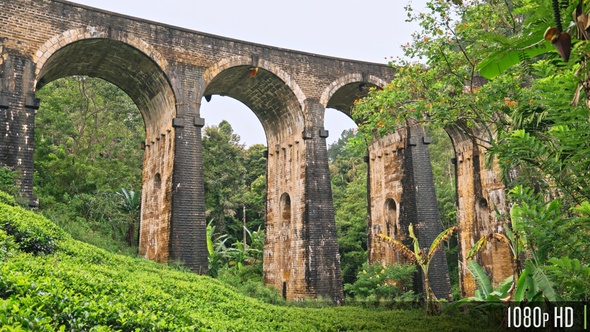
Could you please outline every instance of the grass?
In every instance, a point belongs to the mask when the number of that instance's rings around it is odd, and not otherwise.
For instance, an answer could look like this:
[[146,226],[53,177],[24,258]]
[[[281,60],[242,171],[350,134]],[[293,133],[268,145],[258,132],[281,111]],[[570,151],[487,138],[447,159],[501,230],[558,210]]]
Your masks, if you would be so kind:
[[46,218],[16,206],[0,203],[0,331],[393,331],[471,331],[489,325],[485,318],[474,318],[464,313],[426,318],[424,310],[404,310],[368,309],[351,306],[320,308],[302,308],[267,304],[240,294],[236,289],[217,280],[142,259],[114,254],[74,239]]

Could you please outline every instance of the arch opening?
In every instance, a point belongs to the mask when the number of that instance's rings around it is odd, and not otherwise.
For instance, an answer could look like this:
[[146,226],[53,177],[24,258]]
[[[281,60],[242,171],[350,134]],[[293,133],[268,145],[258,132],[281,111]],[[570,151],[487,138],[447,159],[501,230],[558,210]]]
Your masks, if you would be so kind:
[[325,110],[324,121],[324,128],[329,131],[330,134],[326,140],[328,147],[332,144],[337,144],[341,140],[345,140],[349,137],[355,133],[358,127],[351,117],[344,113],[336,109],[332,108],[328,108]]
[[245,105],[236,99],[226,96],[215,95],[217,96],[210,96],[208,101],[201,104],[200,111],[200,116],[205,119],[206,126],[219,125],[222,121],[226,121],[231,124],[233,130],[240,138],[240,142],[247,147],[258,144],[267,145],[265,130],[257,116]]
[[[233,124],[238,128],[243,126],[243,130],[249,137],[253,131],[263,132],[263,142],[258,134],[256,143],[244,147],[242,141],[238,143],[247,155],[257,155],[256,167],[260,167],[263,161],[265,169],[246,181],[246,186],[251,190],[265,190],[256,194],[264,198],[264,206],[258,206],[258,213],[251,208],[246,211],[236,211],[234,218],[248,216],[244,221],[251,228],[251,218],[254,211],[256,222],[260,216],[267,221],[261,227],[265,229],[269,219],[263,215],[280,208],[272,206],[280,203],[279,191],[289,190],[289,181],[280,184],[268,179],[277,177],[278,172],[292,174],[290,164],[295,160],[286,158],[288,154],[299,155],[294,149],[289,149],[303,130],[303,116],[297,96],[279,75],[262,67],[255,67],[243,64],[252,60],[239,58],[224,61],[217,67],[210,68],[204,75],[207,86],[203,92],[203,99],[201,103],[201,114],[210,125],[205,128],[204,142],[209,138],[207,133],[217,126],[208,120],[227,122]],[[206,185],[213,180],[205,173],[205,185],[206,193],[211,186]],[[204,154],[205,169],[210,161],[206,158],[217,158],[213,156],[208,157]],[[219,106],[231,108],[231,113],[225,108],[221,113]],[[277,146],[283,146],[284,149],[277,150]],[[253,128],[252,123],[261,124]],[[273,165],[268,163],[272,159]],[[265,61],[260,60],[261,65]]]
[[400,241],[399,227],[398,222],[398,216],[396,202],[391,198],[386,200],[385,205],[385,220],[386,232],[387,236]]
[[293,80],[289,79],[288,75],[275,66],[261,59],[257,61],[257,67],[251,66],[252,58],[238,58],[220,62],[217,67],[212,67],[203,74],[206,86],[203,92],[204,101],[214,101],[218,95],[234,98],[250,109],[261,123],[265,133],[268,150],[266,154],[265,222],[265,231],[263,257],[263,278],[265,283],[285,292],[287,298],[303,296],[304,289],[293,284],[294,280],[301,277],[293,266],[293,256],[300,258],[304,250],[295,234],[301,231],[304,208],[303,194],[305,189],[305,183],[300,181],[306,146],[302,136],[304,131],[303,102],[305,98]]
[[289,259],[293,253],[291,251],[291,242],[293,228],[292,221],[292,215],[291,198],[289,194],[285,192],[281,195],[279,207],[280,213],[280,219],[279,244],[280,252],[282,253],[278,260],[278,268],[280,271],[280,280],[282,283],[282,288],[285,299],[288,292],[289,281],[292,275],[292,259]]
[[[243,243],[245,248],[252,237],[248,233],[264,229],[266,193],[267,152],[265,131],[255,114],[245,105],[239,101],[230,97],[217,96],[206,96],[206,101],[200,106],[200,116],[204,118],[206,125],[203,131],[203,166],[205,179],[205,201],[206,215],[209,221],[213,220],[217,234],[223,234]],[[224,195],[220,193],[220,180],[226,189],[230,188],[234,195],[231,201],[222,202]],[[224,204],[232,207],[219,209]],[[218,167],[219,163],[224,163],[226,167]]]
[[55,80],[36,92],[42,101],[35,118],[35,148],[34,152],[35,192],[40,201],[39,209],[49,215],[55,215],[54,220],[77,239],[111,251],[137,254],[142,170],[144,154],[140,147],[146,136],[142,117],[133,101],[119,88],[103,80],[80,76]]
[[[143,120],[141,127],[145,128],[143,142],[137,142],[136,149],[142,149],[143,163],[141,179],[141,199],[139,249],[140,254],[146,258],[162,262],[168,261],[168,247],[171,212],[171,193],[174,156],[174,134],[171,121],[176,115],[176,105],[174,92],[166,75],[160,67],[152,58],[136,48],[124,42],[105,38],[87,38],[74,41],[63,46],[52,53],[47,52],[41,56],[37,70],[36,85],[37,90],[59,79],[73,76],[82,77],[99,78],[112,84],[120,89],[130,98],[137,108]],[[160,174],[160,181],[154,181],[156,174]]]
[[207,100],[214,95],[229,96],[239,101],[245,105],[256,115],[263,127],[267,138],[267,145],[278,143],[301,131],[303,127],[303,117],[299,101],[294,93],[287,84],[271,71],[256,67],[256,73],[252,74],[252,66],[239,65],[224,70],[217,74],[208,84],[203,94]]
[[[286,83],[280,73],[276,73],[271,66],[265,67],[264,60],[259,60],[260,67],[253,67],[238,61],[232,65],[225,64],[221,70],[212,68],[204,74],[206,83],[201,104],[201,114],[206,120],[212,117],[206,113],[209,107],[220,101],[231,100],[232,107],[240,107],[232,113],[237,119],[225,118],[217,127],[230,127],[229,123],[239,121],[246,115],[253,114],[261,125],[264,136],[264,145],[254,144],[246,148],[240,143],[241,148],[247,156],[256,157],[256,167],[247,167],[248,171],[256,169],[261,170],[254,176],[236,180],[243,181],[250,197],[261,197],[263,201],[255,204],[237,204],[244,209],[236,209],[234,216],[225,216],[226,226],[218,229],[236,239],[246,238],[246,234],[240,235],[232,227],[238,225],[238,219],[242,219],[241,230],[245,226],[254,233],[258,224],[265,230],[263,258],[251,260],[263,264],[265,282],[280,289],[284,286],[290,297],[293,290],[289,283],[291,276],[290,260],[279,253],[289,253],[291,249],[291,229],[297,222],[293,209],[291,196],[281,199],[282,193],[293,191],[296,184],[293,180],[296,173],[298,159],[302,154],[303,144],[299,144],[303,130],[303,115],[297,95],[292,89],[293,82]],[[204,128],[204,165],[216,162],[205,155],[216,125]],[[205,195],[211,194],[216,177],[205,172]],[[276,265],[271,275],[266,271],[269,261]],[[222,159],[218,150],[218,155],[211,155],[212,159]],[[237,168],[233,168],[232,173],[240,172]],[[238,146],[228,147],[230,152]],[[272,233],[276,228],[280,228],[280,232]],[[250,112],[241,112],[247,107]],[[270,239],[277,236],[278,241]],[[248,242],[248,246],[256,244]],[[269,249],[269,244],[275,247]],[[272,254],[272,258],[267,257]]]
[[281,221],[283,225],[287,225],[291,223],[291,200],[289,194],[285,193],[281,196],[280,205],[281,217]]
[[135,103],[143,116],[148,137],[156,137],[163,126],[168,124],[175,115],[175,98],[170,84],[165,74],[152,59],[132,46],[120,41],[100,38],[83,39],[64,46],[51,55],[39,70],[37,78],[37,90],[57,79],[70,76],[85,76],[101,78],[115,85],[125,92]]
[[372,88],[379,88],[376,84],[378,80],[371,79],[369,83],[361,74],[351,74],[338,79],[328,86],[323,93],[320,102],[326,107],[322,121],[324,128],[329,130],[330,134],[327,140],[328,146],[328,155],[331,180],[332,194],[335,210],[335,219],[338,239],[342,278],[345,284],[353,284],[369,258],[375,255],[367,251],[371,245],[369,233],[373,232],[376,234],[383,233],[385,225],[380,223],[370,224],[369,219],[370,200],[368,196],[369,190],[369,175],[364,153],[346,149],[347,141],[356,135],[357,125],[351,115],[355,100],[366,96]]

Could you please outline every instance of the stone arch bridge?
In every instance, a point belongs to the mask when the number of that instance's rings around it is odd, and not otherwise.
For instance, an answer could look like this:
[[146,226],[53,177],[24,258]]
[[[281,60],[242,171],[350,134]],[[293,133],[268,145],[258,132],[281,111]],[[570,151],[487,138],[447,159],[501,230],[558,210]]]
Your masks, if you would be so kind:
[[[364,96],[370,87],[381,87],[393,78],[393,70],[384,65],[334,58],[245,42],[188,30],[96,9],[60,0],[2,0],[0,7],[0,164],[19,170],[21,191],[34,207],[33,181],[34,119],[40,102],[35,96],[36,91],[47,83],[66,76],[83,75],[102,78],[118,86],[132,98],[143,116],[146,133],[143,172],[140,255],[156,261],[180,260],[194,271],[204,273],[207,269],[206,229],[201,134],[204,121],[199,112],[202,98],[215,94],[233,97],[248,106],[256,115],[265,129],[268,149],[266,238],[264,260],[265,282],[282,290],[288,298],[315,297],[319,295],[341,301],[343,297],[326,144],[328,133],[324,128],[324,110],[334,108],[349,114],[354,100]],[[369,226],[370,260],[396,261],[384,244],[376,240],[376,233],[389,233],[403,240],[409,221],[417,224],[417,235],[429,244],[440,229],[427,146],[429,140],[420,127],[408,127],[373,143],[366,160],[369,164]],[[480,150],[468,136],[449,131],[457,153],[458,197],[462,252],[466,253],[484,229],[496,228],[492,204],[503,206],[502,187],[494,172],[484,170]],[[450,292],[444,257],[440,256],[433,276],[435,292],[443,298]],[[473,281],[462,271],[465,294],[473,291]],[[489,269],[497,268],[493,256],[480,258]]]

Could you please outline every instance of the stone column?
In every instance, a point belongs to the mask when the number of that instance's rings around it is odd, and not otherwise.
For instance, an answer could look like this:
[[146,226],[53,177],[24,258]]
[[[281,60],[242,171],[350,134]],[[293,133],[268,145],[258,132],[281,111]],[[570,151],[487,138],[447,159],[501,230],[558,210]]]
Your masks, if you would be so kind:
[[306,149],[305,174],[305,213],[303,223],[303,236],[308,240],[306,265],[304,270],[306,283],[315,290],[317,295],[330,298],[337,303],[343,303],[343,290],[336,230],[326,143],[328,132],[323,126],[323,119],[324,107],[316,100],[306,100],[304,105],[307,116],[311,117],[311,126],[306,127],[303,134]]
[[[420,126],[409,126],[397,130],[393,133],[372,142],[369,149],[368,163],[369,167],[368,188],[370,192],[369,201],[371,219],[368,230],[368,259],[371,264],[378,262],[393,264],[406,261],[391,245],[380,239],[379,234],[385,234],[401,242],[412,249],[414,244],[409,236],[409,225],[413,224],[416,235],[422,248],[429,250],[431,243],[442,230],[435,190],[428,145],[430,141]],[[450,299],[450,284],[444,251],[439,250],[430,266],[429,279],[434,292],[438,298]],[[424,293],[422,273],[417,273],[413,283],[416,293]]]
[[[456,127],[446,128],[454,145],[456,156],[454,160],[456,168],[457,188],[457,216],[459,247],[459,277],[461,293],[461,297],[473,296],[478,287],[471,273],[467,268],[468,261],[467,257],[474,244],[482,237],[495,233],[505,233],[504,218],[500,215],[508,213],[501,174],[497,160],[493,159],[490,166],[486,165],[486,147],[477,144],[479,138],[487,137],[487,132],[476,128],[469,131]],[[495,288],[501,281],[512,274],[512,254],[507,244],[491,239],[472,259],[476,259],[489,275],[492,284]],[[501,212],[498,216],[496,212]]]
[[[407,143],[408,147],[404,166],[408,172],[408,176],[404,180],[404,194],[402,200],[402,204],[413,217],[407,219],[414,224],[415,234],[420,242],[421,248],[428,250],[434,240],[442,230],[435,190],[428,144],[430,144],[430,138],[426,136],[422,127],[415,125],[407,128]],[[438,299],[451,299],[451,292],[446,257],[443,250],[439,249],[430,264],[429,277],[431,287]]]
[[30,59],[20,55],[0,52],[0,166],[6,166],[18,172],[19,176],[20,194],[28,200],[31,207],[35,207],[39,204],[33,194],[33,182],[34,164],[33,160],[34,146],[34,121],[36,111],[39,107],[39,100],[35,96],[34,77],[34,65]]
[[200,71],[195,68],[178,65],[175,72],[172,76],[172,83],[177,97],[177,112],[172,124],[175,132],[175,145],[172,187],[172,212],[170,230],[169,255],[170,260],[182,262],[193,271],[202,274],[208,274],[208,257],[206,237],[206,226],[204,192],[204,183],[202,159],[202,136],[201,129],[204,125],[204,119],[199,117],[200,101],[198,92],[198,84],[200,84]]

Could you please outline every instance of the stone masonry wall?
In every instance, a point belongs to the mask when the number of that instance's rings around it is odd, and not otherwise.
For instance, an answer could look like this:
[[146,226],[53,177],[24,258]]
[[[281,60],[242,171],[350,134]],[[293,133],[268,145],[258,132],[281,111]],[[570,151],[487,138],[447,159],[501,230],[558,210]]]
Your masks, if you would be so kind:
[[[504,192],[504,187],[499,176],[498,164],[494,162],[491,169],[486,166],[486,147],[477,144],[475,137],[484,133],[473,132],[470,136],[463,130],[456,128],[447,128],[455,149],[456,157],[457,199],[458,211],[457,216],[459,247],[459,272],[461,292],[462,297],[472,296],[477,288],[476,284],[471,274],[466,267],[468,262],[467,255],[475,243],[482,237],[492,233],[504,233],[504,227],[502,219],[496,215],[495,209],[502,213],[506,211]],[[482,267],[488,272],[494,286],[512,274],[511,254],[508,245],[491,240],[475,257]]]
[[[396,132],[373,142],[369,149],[369,191],[370,209],[369,240],[369,262],[393,263],[405,260],[389,244],[379,239],[378,234],[385,234],[403,243],[410,248],[413,248],[408,228],[410,224],[414,224],[414,230],[422,248],[428,249],[436,237],[442,230],[436,198],[428,147],[430,140],[419,125],[401,129]],[[446,259],[443,252],[439,252],[434,256],[429,273],[431,287],[438,298],[450,298],[450,286]],[[422,292],[422,277],[418,274],[415,280],[415,292]]]

